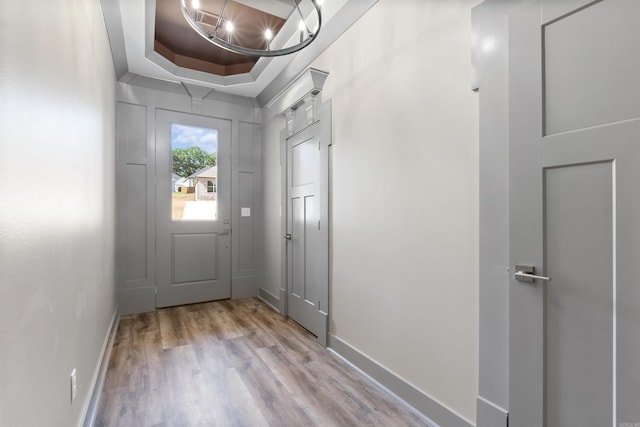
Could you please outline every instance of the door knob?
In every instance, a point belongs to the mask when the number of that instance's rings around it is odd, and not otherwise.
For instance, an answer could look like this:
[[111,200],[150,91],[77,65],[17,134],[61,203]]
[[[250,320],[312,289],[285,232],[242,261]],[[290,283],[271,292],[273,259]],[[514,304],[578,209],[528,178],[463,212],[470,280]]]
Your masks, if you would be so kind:
[[551,277],[542,276],[534,274],[536,269],[533,266],[517,265],[515,267],[516,272],[515,273],[515,280],[524,282],[531,283],[535,280],[551,281]]
[[292,240],[292,235],[288,233],[284,235],[284,238],[287,240]]

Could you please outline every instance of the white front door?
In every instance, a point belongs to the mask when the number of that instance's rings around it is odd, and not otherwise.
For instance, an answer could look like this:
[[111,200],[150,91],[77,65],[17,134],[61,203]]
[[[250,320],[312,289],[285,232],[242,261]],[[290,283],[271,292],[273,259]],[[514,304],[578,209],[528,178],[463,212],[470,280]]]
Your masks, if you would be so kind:
[[[163,110],[156,110],[156,272],[156,307],[165,307],[226,298],[231,297],[230,278],[230,192],[231,172],[230,157],[231,123],[227,120]],[[176,188],[175,181],[183,183]]]
[[[635,427],[640,425],[640,0],[536,0],[510,17],[509,55],[510,119],[510,344],[509,425],[516,427]],[[527,273],[552,279],[526,277]]]

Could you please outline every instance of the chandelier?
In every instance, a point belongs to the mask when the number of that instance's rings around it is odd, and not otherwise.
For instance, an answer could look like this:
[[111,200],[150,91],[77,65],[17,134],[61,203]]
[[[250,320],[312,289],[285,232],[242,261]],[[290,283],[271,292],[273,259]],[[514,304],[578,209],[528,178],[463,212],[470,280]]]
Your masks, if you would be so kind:
[[[322,19],[320,6],[323,0],[291,0],[294,9],[293,13],[298,15],[300,19],[298,29],[299,38],[294,37],[295,44],[283,47],[272,48],[272,41],[274,37],[272,29],[266,28],[263,34],[263,49],[244,46],[235,43],[234,33],[236,29],[232,20],[224,15],[229,0],[225,0],[220,12],[216,13],[202,9],[199,0],[178,0],[184,17],[191,27],[201,36],[211,43],[225,50],[239,54],[257,57],[276,57],[291,54],[303,49],[315,40],[322,26]],[[317,24],[314,30],[310,29],[303,15],[301,7],[304,3],[310,4],[317,17]],[[190,5],[186,6],[188,1]]]

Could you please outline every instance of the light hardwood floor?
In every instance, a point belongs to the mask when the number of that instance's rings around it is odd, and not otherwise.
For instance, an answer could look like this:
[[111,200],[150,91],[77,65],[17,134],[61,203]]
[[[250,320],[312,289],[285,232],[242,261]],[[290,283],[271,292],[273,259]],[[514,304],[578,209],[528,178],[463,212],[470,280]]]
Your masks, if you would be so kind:
[[429,426],[425,418],[373,383],[360,373],[316,343],[315,337],[294,322],[279,315],[257,298],[232,301],[220,301],[158,310],[154,312],[123,317],[120,322],[110,360],[96,426],[305,426]]

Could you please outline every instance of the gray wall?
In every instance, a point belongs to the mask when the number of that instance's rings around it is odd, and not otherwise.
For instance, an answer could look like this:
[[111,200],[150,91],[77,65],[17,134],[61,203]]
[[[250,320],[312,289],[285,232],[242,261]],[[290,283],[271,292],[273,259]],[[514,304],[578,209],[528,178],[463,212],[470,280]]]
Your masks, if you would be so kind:
[[[155,197],[154,191],[155,169],[155,125],[156,109],[162,109],[197,114],[231,120],[232,126],[232,208],[232,298],[256,296],[259,260],[258,245],[261,211],[259,178],[260,158],[260,110],[254,106],[254,101],[246,98],[219,95],[214,92],[203,98],[192,98],[186,88],[180,85],[137,77],[130,84],[119,83],[117,90],[118,130],[117,180],[118,208],[118,262],[117,295],[121,314],[150,311],[155,308]],[[251,209],[251,217],[241,217],[241,210],[244,206]]]
[[479,135],[480,139],[479,173],[480,193],[479,218],[480,222],[479,249],[479,373],[477,412],[477,427],[507,426],[506,418],[509,406],[509,273],[507,269],[509,265],[509,113],[508,73],[509,49],[508,39],[509,21],[508,14],[522,5],[527,0],[487,0],[473,10],[473,62],[479,91],[480,115]]
[[[82,420],[116,308],[114,294],[115,164],[115,74],[99,1],[64,0],[23,2],[10,0],[0,2],[0,175],[0,350],[0,425],[15,427],[41,426],[64,427],[76,425]],[[76,368],[78,392],[75,402],[70,403],[70,373]]]
[[[258,290],[258,284],[259,252],[258,247],[260,235],[258,231],[261,224],[262,210],[260,184],[260,148],[261,126],[256,123],[241,120],[238,124],[238,138],[232,149],[232,218],[233,222],[232,249],[232,299],[257,296]],[[250,216],[241,216],[241,208],[250,208]]]
[[261,268],[261,282],[260,295],[275,307],[279,307],[279,298],[282,281],[282,254],[281,248],[283,235],[281,228],[281,217],[284,207],[281,208],[282,192],[282,186],[280,168],[281,155],[280,138],[280,133],[286,126],[284,118],[280,116],[275,116],[263,124],[262,132],[263,136],[261,152],[261,171],[262,169],[261,184],[263,201],[262,234],[260,250],[262,263]]
[[[333,142],[331,158],[330,332],[336,339],[415,388],[447,409],[456,422],[441,425],[469,425],[474,423],[477,397],[478,265],[478,124],[477,95],[470,91],[471,9],[478,1],[404,1],[380,0],[310,66],[329,72],[321,99],[333,101]],[[263,294],[277,296],[281,278],[280,261],[280,164],[277,150],[284,121],[280,117],[265,119],[262,142],[262,175],[265,200]]]
[[[508,243],[509,222],[508,213],[508,96],[507,85],[501,83],[508,81],[507,42],[508,19],[495,2],[486,2],[474,9],[475,35],[474,57],[478,78],[480,105],[480,225],[479,354],[478,426],[495,426],[506,425],[504,418],[508,407],[508,289],[509,279],[507,269],[509,264]],[[503,420],[499,424],[496,417]]]

